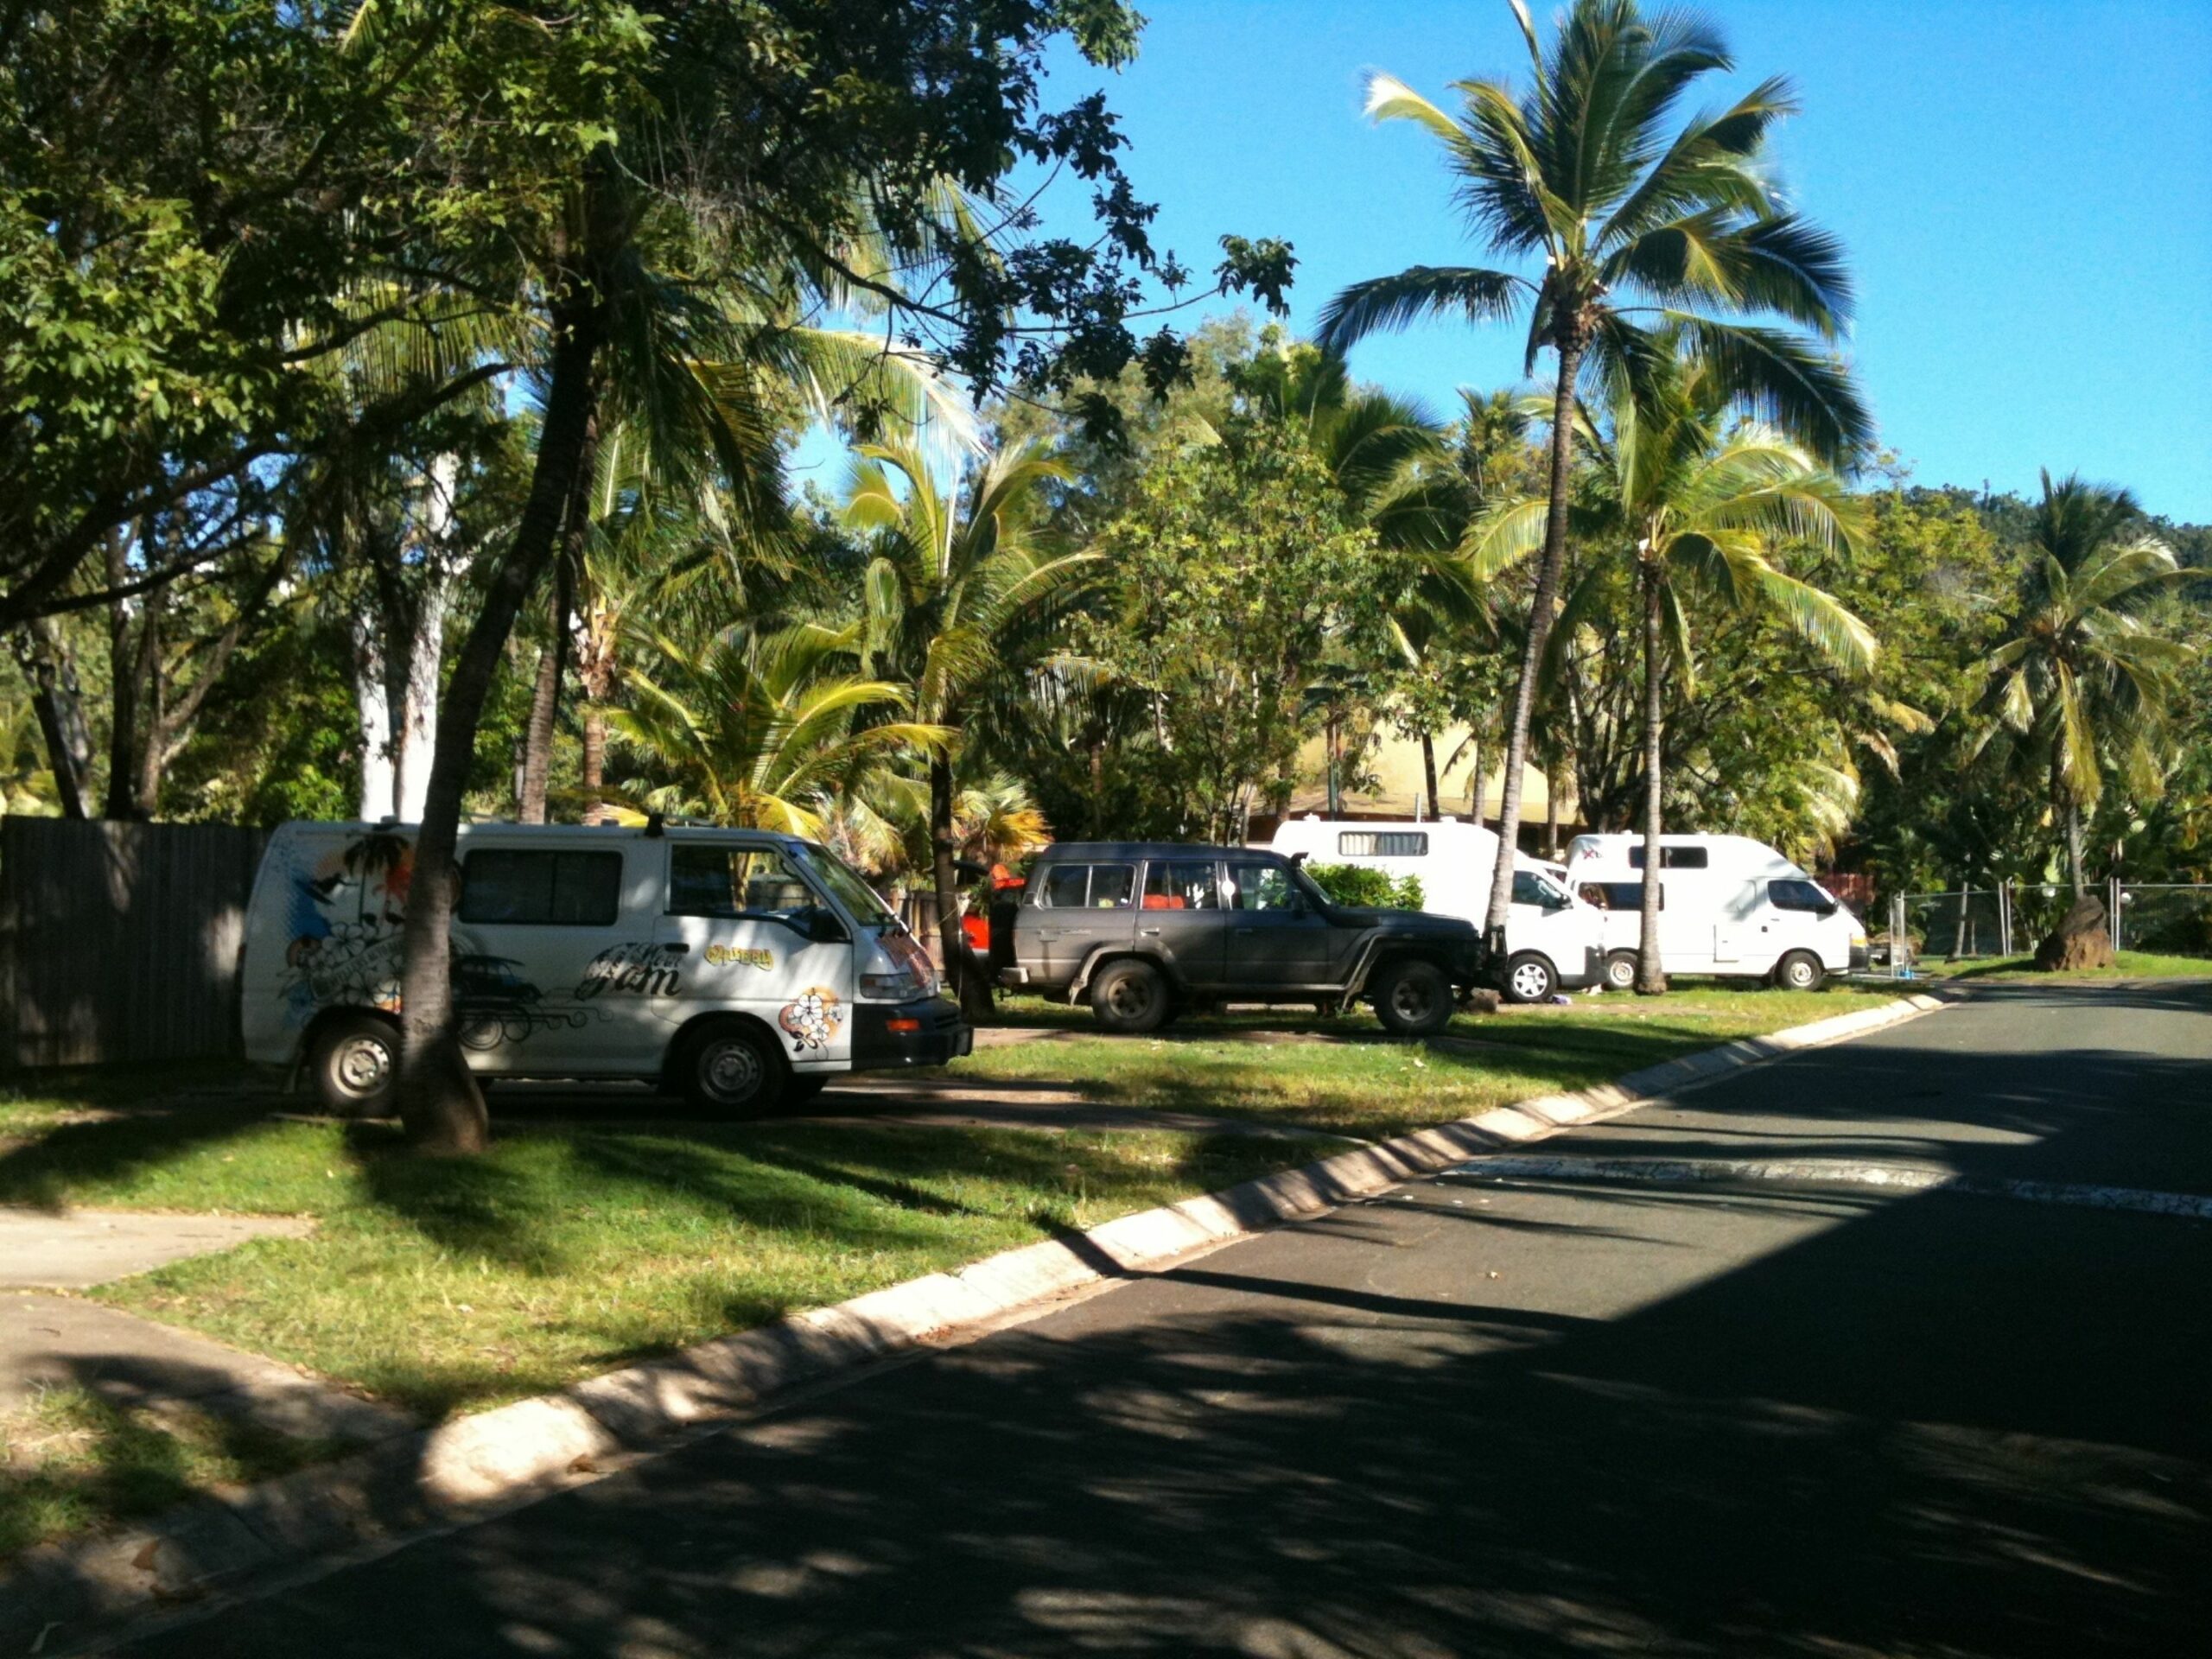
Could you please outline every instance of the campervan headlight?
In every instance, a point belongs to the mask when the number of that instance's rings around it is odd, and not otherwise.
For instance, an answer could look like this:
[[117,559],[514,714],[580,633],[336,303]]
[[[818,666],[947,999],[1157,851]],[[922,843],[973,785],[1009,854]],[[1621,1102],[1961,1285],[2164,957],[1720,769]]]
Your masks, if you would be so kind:
[[933,996],[938,990],[938,975],[925,951],[911,937],[900,933],[880,936],[867,951],[856,975],[858,1000],[869,1002],[905,1002]]

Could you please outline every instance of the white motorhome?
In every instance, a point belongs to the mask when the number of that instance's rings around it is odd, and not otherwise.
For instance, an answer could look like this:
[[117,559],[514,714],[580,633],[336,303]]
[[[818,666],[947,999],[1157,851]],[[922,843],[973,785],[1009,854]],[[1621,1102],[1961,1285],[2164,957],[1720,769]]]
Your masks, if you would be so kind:
[[[1747,837],[1719,835],[1680,835],[1662,836],[1659,940],[1662,968],[1667,973],[1769,980],[1788,989],[1817,989],[1828,975],[1866,966],[1867,941],[1861,922],[1808,875],[1772,848]],[[1594,834],[1577,837],[1567,849],[1567,879],[1578,896],[1597,902],[1605,912],[1606,982],[1620,989],[1634,985],[1639,944],[1645,849],[1641,835]]]
[[[1424,910],[1484,925],[1498,845],[1497,834],[1482,826],[1448,818],[1404,823],[1382,823],[1308,816],[1283,822],[1272,841],[1273,850],[1322,864],[1342,863],[1373,868],[1397,878],[1413,874],[1421,882]],[[1598,982],[1604,972],[1605,917],[1531,861],[1516,861],[1503,983],[1509,996],[1521,1002],[1541,1001],[1560,988],[1578,988]]]
[[[940,989],[931,958],[859,876],[825,849],[789,836],[653,823],[642,828],[482,824],[461,829],[451,976],[460,1039],[472,1071],[488,1077],[646,1079],[721,1112],[749,1114],[816,1093],[829,1077],[848,1071],[938,1063],[969,1052],[973,1035]],[[323,1104],[340,1114],[377,1112],[390,1101],[397,1052],[402,915],[415,869],[412,826],[294,822],[271,836],[250,899],[241,964],[243,1033],[249,1059],[306,1069]]]

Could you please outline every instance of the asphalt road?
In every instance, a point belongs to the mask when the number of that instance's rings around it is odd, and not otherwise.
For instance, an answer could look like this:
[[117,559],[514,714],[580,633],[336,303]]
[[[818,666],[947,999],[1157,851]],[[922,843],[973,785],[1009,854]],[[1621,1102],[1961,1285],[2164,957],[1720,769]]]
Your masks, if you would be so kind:
[[1625,1177],[1444,1178],[1216,1253],[968,1347],[893,1368],[574,1492],[171,1632],[132,1651],[167,1656],[670,1656],[1393,1655],[2069,1656],[2202,1652],[2212,1602],[2212,1222],[2040,1198],[1885,1190],[1866,1178],[1889,1167],[1967,1171],[1993,1194],[2018,1181],[2212,1196],[2212,986],[1999,991],[1898,1029],[1745,1075],[1538,1149],[1566,1159],[1841,1163],[1858,1173],[1830,1182]]

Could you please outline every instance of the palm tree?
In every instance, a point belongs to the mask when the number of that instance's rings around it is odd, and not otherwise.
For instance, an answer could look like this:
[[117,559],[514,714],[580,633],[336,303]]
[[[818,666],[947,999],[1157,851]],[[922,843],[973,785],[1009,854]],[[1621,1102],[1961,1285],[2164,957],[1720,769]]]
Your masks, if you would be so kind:
[[[1067,470],[1033,444],[1015,445],[994,454],[951,493],[941,489],[919,444],[912,439],[863,447],[843,512],[848,524],[871,534],[869,563],[863,576],[862,671],[893,677],[906,688],[915,718],[957,734],[979,688],[1004,666],[1016,631],[1084,575],[1094,555],[1055,551],[1045,540],[1036,494],[1045,481],[1068,478]],[[955,775],[950,746],[931,750],[929,814],[936,906],[944,959],[971,1015],[988,1016],[988,987],[960,968],[963,961],[955,879]]]
[[[1575,394],[1586,370],[1613,384],[1642,382],[1664,360],[1649,323],[1678,328],[1688,352],[1712,365],[1740,401],[1828,461],[1840,461],[1871,437],[1872,421],[1843,370],[1817,343],[1839,334],[1850,308],[1849,281],[1837,242],[1783,206],[1763,162],[1767,131],[1794,108],[1784,82],[1768,79],[1721,113],[1694,118],[1669,139],[1668,118],[1695,81],[1733,65],[1720,39],[1696,18],[1675,12],[1646,19],[1635,0],[1575,0],[1547,54],[1522,0],[1510,0],[1526,44],[1534,82],[1522,94],[1496,80],[1459,80],[1457,119],[1387,74],[1370,77],[1366,107],[1375,118],[1414,120],[1442,143],[1470,227],[1499,254],[1542,262],[1535,276],[1490,268],[1420,266],[1349,286],[1325,309],[1320,341],[1334,348],[1429,315],[1503,321],[1527,310],[1529,368],[1548,347],[1557,358],[1544,534],[1507,740],[1501,838],[1486,921],[1493,945],[1503,941],[1530,718],[1564,560]],[[1785,327],[1734,320],[1764,315]]]
[[701,815],[722,823],[815,837],[821,830],[823,800],[867,771],[912,751],[939,753],[952,735],[940,726],[883,716],[906,713],[908,694],[897,684],[844,671],[860,645],[860,630],[805,624],[770,633],[741,625],[723,630],[696,652],[656,632],[640,638],[651,661],[626,673],[631,703],[607,714],[614,734],[636,757],[646,779],[622,792],[639,809]]
[[[1830,594],[1779,568],[1772,554],[1790,543],[1847,554],[1863,531],[1864,505],[1802,448],[1769,428],[1747,423],[1728,429],[1729,390],[1711,360],[1678,359],[1635,389],[1619,385],[1604,431],[1580,423],[1591,473],[1585,500],[1595,504],[1577,515],[1578,543],[1624,556],[1592,560],[1567,600],[1561,636],[1620,597],[1624,564],[1633,572],[1643,669],[1644,871],[1637,990],[1646,995],[1666,990],[1658,944],[1665,720],[1670,661],[1688,693],[1694,688],[1694,632],[1703,601],[1732,615],[1772,613],[1822,658],[1860,673],[1872,666],[1878,647],[1870,628]],[[1530,502],[1504,504],[1474,531],[1476,570],[1487,576],[1536,548]]]
[[2161,735],[2178,690],[2188,648],[2156,631],[2142,613],[2145,603],[2171,588],[2181,575],[2171,549],[2141,526],[2141,512],[2131,492],[2069,478],[2055,485],[2046,470],[2031,537],[2034,554],[1999,645],[1984,659],[1984,716],[1972,747],[2044,781],[2054,823],[2063,827],[2069,880],[2077,897],[2084,891],[2083,819],[2101,800],[2107,771],[2116,771],[2139,798],[2154,798],[2162,790]]

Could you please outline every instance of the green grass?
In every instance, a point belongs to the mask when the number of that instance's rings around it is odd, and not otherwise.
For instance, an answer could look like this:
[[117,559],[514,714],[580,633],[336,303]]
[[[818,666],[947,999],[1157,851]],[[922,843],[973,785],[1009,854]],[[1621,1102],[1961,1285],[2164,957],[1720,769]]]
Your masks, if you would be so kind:
[[1957,980],[2015,979],[2041,980],[2049,982],[2171,977],[2212,978],[2212,958],[2124,950],[2117,952],[2113,968],[2058,974],[2046,973],[2035,968],[2030,957],[2002,959],[1953,971],[1948,976]]
[[48,1389],[31,1404],[0,1415],[0,1558],[60,1537],[165,1510],[216,1489],[244,1485],[335,1454],[342,1445],[288,1439],[261,1427],[175,1404],[155,1410],[124,1407],[79,1387]]
[[66,1122],[0,1152],[0,1203],[314,1216],[311,1238],[261,1241],[103,1287],[96,1299],[308,1368],[435,1418],[559,1387],[615,1366],[1304,1160],[1311,1147],[1261,1139],[1165,1133],[1090,1135],[806,1124],[725,1125],[692,1120],[505,1122],[483,1159],[429,1161],[409,1155],[390,1127],[274,1120],[257,1103]]
[[[1445,1042],[1422,1046],[1385,1041],[1370,1015],[1238,1014],[1188,1018],[1152,1039],[1071,1035],[982,1049],[951,1069],[961,1078],[1069,1082],[1096,1097],[1122,1104],[1258,1121],[1376,1139],[1463,1116],[1529,1095],[1579,1088],[1724,1042],[1836,1015],[1897,995],[1890,987],[1837,986],[1814,994],[1691,987],[1656,1000],[1616,995],[1576,998],[1572,1007],[1507,1007],[1496,1014],[1456,1016]],[[1027,997],[1007,1007],[1008,1023],[1090,1031],[1090,1012]],[[1325,1033],[1354,1041],[1259,1043],[1238,1033],[1262,1030]]]

